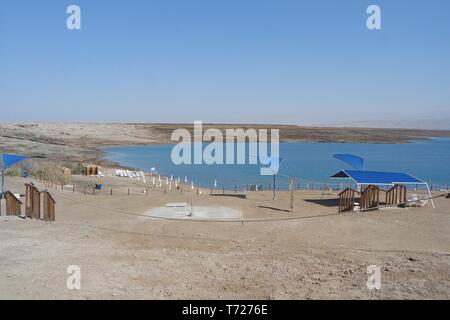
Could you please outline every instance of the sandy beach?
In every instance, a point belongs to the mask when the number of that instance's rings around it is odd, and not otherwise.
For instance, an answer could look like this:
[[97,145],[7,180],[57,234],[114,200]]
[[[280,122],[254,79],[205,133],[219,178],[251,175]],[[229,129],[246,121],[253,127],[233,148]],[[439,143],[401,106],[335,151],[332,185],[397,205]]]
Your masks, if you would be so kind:
[[[109,175],[113,171],[107,170],[102,182],[107,186],[104,190],[91,194],[58,187],[50,190],[57,203],[56,222],[48,222],[1,216],[0,225],[0,299],[317,299],[448,299],[450,295],[450,201],[444,198],[436,199],[436,209],[426,208],[389,209],[360,213],[337,213],[335,191],[326,192],[322,201],[320,191],[295,191],[295,212],[289,213],[289,192],[280,192],[276,201],[272,201],[270,192],[249,192],[246,199],[219,196],[211,197],[206,189],[199,195],[193,190],[165,190],[150,187],[146,195],[144,184]],[[241,214],[241,219],[223,222],[161,219],[149,217],[151,209],[179,202],[192,203],[192,208],[211,207],[229,208]],[[66,270],[69,265],[78,265],[81,271],[81,290],[69,290],[66,286],[67,277]],[[382,286],[380,290],[369,290],[366,285],[368,265],[380,266]],[[8,177],[8,184],[13,192],[24,193],[24,183],[31,179]],[[92,186],[98,178],[74,175],[70,181],[78,186]],[[32,180],[40,190],[45,187],[38,181]]]
[[[41,190],[49,188],[56,202],[56,222],[47,222],[6,216],[3,204],[0,228],[0,299],[326,299],[448,299],[450,295],[450,201],[443,198],[436,199],[436,208],[395,208],[359,213],[337,213],[337,191],[295,191],[294,212],[289,212],[289,192],[280,192],[274,202],[270,192],[246,192],[247,199],[219,195],[210,197],[210,189],[200,189],[201,194],[185,185],[182,190],[155,188],[148,177],[147,183],[113,176],[115,165],[101,160],[102,152],[97,148],[105,146],[168,143],[172,125],[108,124],[54,124],[20,125],[0,125],[0,145],[2,152],[46,155],[45,165],[56,166],[78,162],[103,164],[102,172],[106,177],[70,176],[67,184],[77,186],[45,185],[37,178],[7,177],[8,190],[24,195],[26,182],[32,182]],[[436,136],[447,136],[447,131],[384,130],[380,129],[318,129],[287,126],[281,128],[282,140],[374,142],[381,143],[394,142],[399,143]],[[367,285],[367,268],[372,264],[381,269],[382,286],[380,290],[368,290]],[[66,269],[72,265],[80,266],[82,290],[68,290]],[[164,216],[169,203],[185,203],[188,207]],[[96,183],[104,184],[104,190],[92,190]],[[191,218],[183,210],[191,211]]]
[[[0,300],[116,300],[158,300],[144,305],[146,315],[163,314],[172,319],[279,318],[282,313],[304,315],[305,300],[450,300],[450,44],[450,1],[291,1],[53,1],[14,1],[1,1],[0,22]],[[76,311],[92,315],[77,302]],[[402,315],[416,311],[405,304]],[[15,301],[12,312],[20,311]]]

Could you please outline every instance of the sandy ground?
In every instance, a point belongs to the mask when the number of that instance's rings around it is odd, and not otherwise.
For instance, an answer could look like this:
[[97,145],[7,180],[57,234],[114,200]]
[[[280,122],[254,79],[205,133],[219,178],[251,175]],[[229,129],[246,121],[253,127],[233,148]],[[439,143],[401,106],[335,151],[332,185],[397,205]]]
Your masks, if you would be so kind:
[[[129,179],[108,177],[100,181],[108,185],[105,190],[94,195],[53,189],[52,193],[57,202],[56,223],[0,217],[0,299],[182,299],[390,299],[449,299],[450,292],[450,201],[442,198],[436,200],[437,209],[425,208],[394,209],[361,213],[338,214],[334,201],[335,193],[330,192],[325,195],[325,201],[320,201],[320,192],[304,191],[296,192],[294,213],[287,212],[289,205],[289,193],[279,193],[277,201],[272,201],[270,193],[262,192],[249,193],[247,200],[230,197],[211,197],[206,189],[202,195],[187,191],[169,190],[165,195],[161,189],[152,189],[145,195],[143,185],[131,184]],[[194,206],[230,208],[242,213],[243,222],[206,222],[162,220],[144,216],[152,209],[170,202],[192,202]],[[369,290],[366,285],[368,265],[380,266],[382,286],[380,290]],[[81,269],[81,290],[68,290],[66,268],[71,265],[78,265]],[[24,179],[8,177],[8,186],[15,192],[24,193]],[[76,185],[92,186],[96,178],[74,177]],[[39,182],[34,181],[39,188],[43,187]],[[262,219],[268,221],[248,222]],[[110,195],[111,185],[114,192]]]

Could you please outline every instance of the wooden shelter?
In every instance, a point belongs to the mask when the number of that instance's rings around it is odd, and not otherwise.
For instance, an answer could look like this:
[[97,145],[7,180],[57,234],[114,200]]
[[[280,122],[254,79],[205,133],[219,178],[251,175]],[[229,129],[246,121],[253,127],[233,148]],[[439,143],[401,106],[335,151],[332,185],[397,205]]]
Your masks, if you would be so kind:
[[85,169],[85,175],[88,176],[98,175],[99,173],[99,168],[96,166],[86,166]]

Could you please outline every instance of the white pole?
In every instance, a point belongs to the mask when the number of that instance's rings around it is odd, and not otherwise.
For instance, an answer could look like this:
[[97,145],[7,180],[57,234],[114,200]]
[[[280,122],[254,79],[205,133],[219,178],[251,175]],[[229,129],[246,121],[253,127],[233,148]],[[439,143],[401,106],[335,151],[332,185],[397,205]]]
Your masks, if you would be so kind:
[[426,183],[426,185],[430,199],[432,204],[432,208],[434,209],[435,207],[434,200],[433,202],[432,195],[430,189],[428,185],[428,183]]

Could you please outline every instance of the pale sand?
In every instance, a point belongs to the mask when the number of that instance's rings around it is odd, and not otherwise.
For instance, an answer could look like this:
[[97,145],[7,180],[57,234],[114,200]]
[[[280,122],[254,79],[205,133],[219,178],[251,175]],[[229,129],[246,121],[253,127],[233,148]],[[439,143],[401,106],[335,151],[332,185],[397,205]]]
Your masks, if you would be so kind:
[[[277,201],[271,201],[271,193],[250,193],[247,200],[228,197],[210,197],[206,189],[202,195],[171,190],[164,196],[162,189],[151,189],[147,197],[142,185],[131,185],[131,196],[127,196],[130,179],[107,177],[100,182],[113,186],[114,194],[110,197],[108,188],[95,196],[52,190],[57,203],[57,221],[52,223],[14,218],[0,218],[0,298],[5,299],[117,299],[181,299],[237,299],[331,299],[390,298],[411,299],[450,298],[450,201],[442,198],[436,200],[437,209],[415,208],[339,214],[331,200],[322,204],[306,200],[320,199],[320,192],[301,191],[295,194],[295,211],[291,214],[285,211],[289,206],[289,193],[280,193]],[[266,222],[204,222],[159,220],[143,216],[150,210],[170,202],[192,202],[194,206],[230,208],[242,213],[244,220],[274,219]],[[366,271],[369,264],[381,267],[382,287],[380,291],[369,291],[366,286],[367,276]],[[66,267],[77,264],[81,269],[81,290],[67,290],[66,285]],[[24,192],[24,179],[8,178],[8,184],[14,192]],[[91,186],[97,179],[85,177],[74,177],[75,183]],[[335,199],[335,193],[326,193],[326,199]]]

